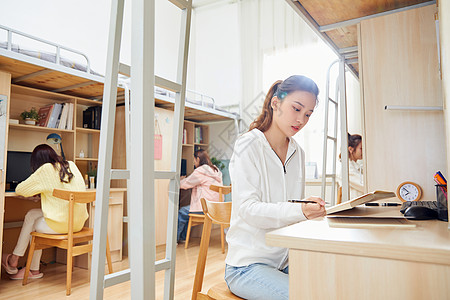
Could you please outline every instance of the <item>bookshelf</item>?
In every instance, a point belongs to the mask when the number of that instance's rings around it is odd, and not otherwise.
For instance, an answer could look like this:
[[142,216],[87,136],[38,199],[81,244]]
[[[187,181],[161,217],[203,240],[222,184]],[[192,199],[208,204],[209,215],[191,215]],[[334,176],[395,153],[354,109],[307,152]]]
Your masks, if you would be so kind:
[[186,159],[187,165],[186,171],[188,175],[193,172],[194,168],[193,164],[193,160],[194,152],[199,149],[203,149],[208,151],[209,143],[209,125],[203,125],[205,124],[185,120],[184,123],[183,133],[182,156],[183,159]]
[[[19,124],[8,123],[9,132],[7,136],[6,151],[17,151],[32,152],[35,146],[46,143],[46,138],[51,132],[61,135],[64,152],[67,160],[74,161],[83,176],[90,170],[97,169],[100,132],[98,129],[83,128],[83,111],[91,107],[101,107],[102,102],[43,90],[4,82],[10,86],[9,119],[19,120]],[[65,104],[73,104],[72,130],[43,127],[35,125],[26,125],[19,115],[25,110],[29,110],[34,106],[38,111],[42,107],[54,104],[54,103]],[[122,261],[122,234],[123,230],[122,221],[124,194],[127,189],[112,189],[110,195],[109,218],[108,230],[113,261]],[[7,221],[13,213],[16,221],[22,220],[28,209],[10,195],[6,197],[11,199],[11,204],[5,212]],[[11,229],[5,236],[11,246],[17,239],[18,229]],[[93,206],[88,209],[90,213],[89,226],[93,224]],[[59,155],[61,149],[55,145],[51,145]],[[85,157],[79,157],[82,149]]]
[[[83,111],[90,107],[96,106],[100,106],[101,102],[51,92],[12,84],[11,86],[10,119],[15,119],[19,120],[20,124],[9,124],[8,151],[24,151],[31,152],[36,145],[46,142],[47,135],[51,133],[58,133],[62,138],[62,143],[67,160],[71,160],[76,163],[82,174],[86,174],[89,170],[97,168],[99,140],[100,130],[94,129],[83,128]],[[25,125],[20,118],[20,113],[24,110],[34,107],[38,110],[43,107],[54,103],[72,103],[74,106],[73,125],[71,130],[44,127],[33,125]],[[84,157],[78,156],[82,149],[84,153]],[[55,150],[60,154],[60,149],[55,146]]]

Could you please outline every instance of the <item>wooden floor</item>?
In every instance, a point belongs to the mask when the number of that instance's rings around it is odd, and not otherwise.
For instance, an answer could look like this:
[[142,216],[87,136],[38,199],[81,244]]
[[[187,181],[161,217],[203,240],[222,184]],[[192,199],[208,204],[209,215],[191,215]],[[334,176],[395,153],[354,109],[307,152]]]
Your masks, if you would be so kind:
[[[41,299],[45,300],[64,299],[89,299],[89,275],[87,270],[79,268],[74,268],[72,286],[72,294],[66,298],[65,293],[65,276],[66,266],[59,264],[52,264],[45,267],[41,267],[41,271],[45,273],[42,279],[31,280],[26,286],[22,286],[20,281],[10,280],[8,276],[2,272],[0,284],[0,299],[15,300],[31,299],[36,300]],[[200,238],[192,238],[188,249],[184,249],[184,244],[177,245],[176,264],[175,299],[183,300],[191,298],[192,289],[200,242]],[[204,291],[214,284],[224,280],[225,259],[226,255],[221,253],[220,238],[219,230],[214,230],[211,236],[211,241],[209,249],[203,286]],[[118,285],[106,288],[104,294],[104,299],[131,299],[130,292],[130,282],[126,282]],[[164,287],[164,271],[156,273],[156,299],[163,299]],[[112,264],[115,271],[128,268],[128,259],[125,258],[122,262]],[[165,258],[164,248],[158,246],[157,251],[157,259]]]

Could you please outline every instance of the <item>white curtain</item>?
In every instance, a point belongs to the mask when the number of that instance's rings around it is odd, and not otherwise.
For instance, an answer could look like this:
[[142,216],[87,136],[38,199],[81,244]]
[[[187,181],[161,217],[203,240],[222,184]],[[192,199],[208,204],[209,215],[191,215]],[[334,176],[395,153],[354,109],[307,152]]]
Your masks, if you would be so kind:
[[277,52],[304,45],[317,42],[318,38],[296,12],[285,1],[279,0],[243,0],[239,2],[239,10],[242,68],[242,87],[241,116],[242,118],[241,131],[246,131],[249,125],[260,113],[265,94],[270,86],[263,86],[263,67],[264,55],[277,53]]

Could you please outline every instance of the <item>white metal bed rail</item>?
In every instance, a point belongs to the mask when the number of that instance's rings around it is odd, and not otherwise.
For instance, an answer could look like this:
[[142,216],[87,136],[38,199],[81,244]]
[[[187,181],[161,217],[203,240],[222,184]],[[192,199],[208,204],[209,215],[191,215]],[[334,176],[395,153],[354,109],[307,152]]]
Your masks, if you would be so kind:
[[2,25],[0,25],[0,29],[7,31],[7,50],[12,52],[13,46],[13,34],[16,34],[51,46],[55,47],[56,49],[55,53],[56,57],[56,64],[61,65],[61,49],[68,51],[81,56],[86,60],[86,73],[91,73],[89,57],[83,53],[79,51],[66,47],[62,45],[45,40],[19,31]]

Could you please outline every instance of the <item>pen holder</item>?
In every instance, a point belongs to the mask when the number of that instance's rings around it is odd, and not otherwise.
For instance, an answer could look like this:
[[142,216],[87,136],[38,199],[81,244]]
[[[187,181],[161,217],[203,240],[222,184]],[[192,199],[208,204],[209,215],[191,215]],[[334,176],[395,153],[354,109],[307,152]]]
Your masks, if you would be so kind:
[[447,185],[435,185],[436,187],[437,201],[438,219],[442,221],[447,221],[448,223],[448,206],[447,189]]

